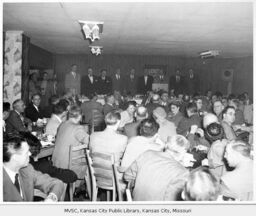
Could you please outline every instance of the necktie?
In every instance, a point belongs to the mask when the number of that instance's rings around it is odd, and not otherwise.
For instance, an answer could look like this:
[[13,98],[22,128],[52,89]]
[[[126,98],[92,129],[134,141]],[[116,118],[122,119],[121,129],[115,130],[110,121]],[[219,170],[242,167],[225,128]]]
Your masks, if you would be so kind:
[[20,188],[19,179],[18,181],[19,174],[16,174],[15,176],[15,180],[14,184],[16,187],[19,193],[20,193]]

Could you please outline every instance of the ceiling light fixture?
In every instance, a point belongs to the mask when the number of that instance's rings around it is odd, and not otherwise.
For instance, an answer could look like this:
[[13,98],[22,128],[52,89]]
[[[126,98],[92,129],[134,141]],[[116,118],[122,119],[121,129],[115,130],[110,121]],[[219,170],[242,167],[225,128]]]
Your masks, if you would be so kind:
[[93,42],[100,39],[100,36],[99,36],[103,31],[103,23],[105,22],[88,21],[83,21],[79,20],[78,22],[80,23],[81,27],[86,39],[90,39]]
[[89,46],[91,49],[92,54],[95,54],[96,56],[100,55],[103,49],[103,47],[101,46]]

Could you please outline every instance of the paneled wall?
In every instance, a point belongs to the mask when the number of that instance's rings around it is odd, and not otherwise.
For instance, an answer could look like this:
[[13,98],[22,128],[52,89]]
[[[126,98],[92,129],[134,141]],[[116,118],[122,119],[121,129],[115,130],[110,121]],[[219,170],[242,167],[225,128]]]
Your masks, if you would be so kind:
[[253,58],[251,57],[228,59],[220,59],[222,58],[204,60],[197,58],[185,58],[169,56],[147,56],[125,55],[103,55],[99,56],[85,55],[55,55],[55,69],[60,84],[59,88],[61,92],[63,88],[64,75],[70,71],[70,67],[73,63],[78,65],[78,72],[82,75],[86,74],[88,65],[94,69],[95,74],[98,74],[102,68],[106,68],[109,74],[113,74],[116,68],[121,68],[122,73],[129,73],[131,68],[135,68],[138,74],[142,74],[144,65],[167,65],[167,75],[170,76],[175,73],[176,68],[180,68],[184,76],[186,74],[189,68],[193,68],[195,72],[199,75],[201,81],[200,84],[200,90],[203,92],[210,88],[214,91],[219,90],[226,94],[227,84],[221,78],[222,70],[231,68],[234,70],[233,91],[235,93],[239,93],[247,90],[251,96],[253,92]]
[[30,45],[30,50],[29,55],[30,63],[30,67],[36,69],[52,69],[54,66],[54,58],[52,53],[35,45],[31,44]]

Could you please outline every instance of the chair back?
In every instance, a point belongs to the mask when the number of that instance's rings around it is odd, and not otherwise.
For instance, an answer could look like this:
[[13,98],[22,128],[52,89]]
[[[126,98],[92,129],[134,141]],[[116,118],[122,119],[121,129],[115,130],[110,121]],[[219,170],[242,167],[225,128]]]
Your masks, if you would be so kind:
[[96,109],[93,109],[92,112],[92,119],[90,123],[91,129],[91,133],[92,133],[96,130],[101,130],[103,126],[104,122],[104,117],[103,113]]
[[[69,164],[68,168],[71,170],[75,170],[75,169],[80,167],[83,166],[87,166],[86,157],[86,152],[87,144],[82,144],[84,145],[75,145],[77,146],[72,145],[70,146],[69,153]],[[82,177],[78,176],[78,179],[84,179],[84,177]]]
[[117,171],[114,159],[114,155],[112,154],[108,154],[100,152],[95,152],[91,154],[90,155],[88,149],[86,153],[87,154],[89,170],[90,170],[91,180],[92,197],[92,201],[97,201],[97,194],[98,188],[104,189],[108,191],[112,191],[113,192],[112,196],[112,200],[115,201],[116,199],[116,193],[118,196],[118,200],[122,200],[122,197],[120,189],[119,182],[117,175]]

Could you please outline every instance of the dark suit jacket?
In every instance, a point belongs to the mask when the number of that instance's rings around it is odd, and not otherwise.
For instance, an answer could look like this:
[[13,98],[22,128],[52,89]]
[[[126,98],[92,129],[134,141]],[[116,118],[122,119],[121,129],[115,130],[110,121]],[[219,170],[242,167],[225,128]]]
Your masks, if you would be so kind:
[[21,189],[23,194],[23,199],[21,196],[7,173],[3,167],[3,201],[19,201],[17,202],[26,201],[33,201],[34,193],[34,189],[38,189],[47,194],[51,192],[57,195],[58,198],[60,199],[64,189],[64,185],[63,182],[55,178],[53,178],[46,174],[42,174],[41,172],[35,170],[32,165],[29,164],[28,166],[23,168],[19,170],[19,177]]
[[23,123],[22,120],[20,116],[16,111],[12,110],[10,113],[10,114],[6,121],[6,133],[8,134],[19,133],[21,131],[28,131],[25,125],[27,122],[26,118]]
[[99,94],[103,94],[103,95],[111,93],[112,89],[112,81],[110,77],[106,76],[105,80],[103,80],[100,76],[98,79],[97,85],[96,89],[97,88],[96,92]]
[[152,91],[152,85],[154,80],[152,76],[148,75],[147,83],[145,84],[144,76],[139,77],[138,81],[138,85],[137,90],[138,88],[138,93],[142,94],[146,94],[148,91]]
[[156,103],[148,103],[146,106],[148,113],[149,117],[151,117],[153,113],[153,109],[154,110],[158,107],[162,107],[160,104]]
[[123,76],[120,75],[120,79],[118,80],[117,81],[116,74],[112,76],[112,91],[116,91],[115,90],[120,92],[122,94],[124,90],[124,84],[125,82]]
[[128,138],[128,139],[132,137],[138,136],[139,134],[139,128],[141,121],[136,121],[138,122],[129,123],[124,126],[124,133]]
[[48,160],[40,159],[40,160],[35,162],[32,158],[30,158],[30,162],[31,164],[34,168],[36,170],[49,175],[54,178],[56,178],[64,182],[65,183],[71,183],[75,182],[78,178],[76,174],[76,173],[71,170],[58,168],[52,165],[52,162]]
[[199,90],[199,82],[198,75],[197,77],[194,73],[193,78],[189,78],[191,77],[188,75],[185,80],[186,89],[186,93],[190,95],[192,95]]
[[101,113],[103,114],[103,107],[101,103],[91,100],[92,101],[87,101],[82,104],[81,107],[82,113],[85,117],[85,123],[89,123],[92,119],[92,112],[93,110],[97,110]]
[[88,97],[90,95],[96,92],[97,85],[98,79],[98,77],[93,75],[93,83],[91,83],[91,82],[88,75],[84,76],[83,76],[81,80],[81,94],[83,94]]
[[183,76],[180,76],[180,80],[178,83],[176,80],[176,74],[175,76],[171,76],[169,80],[169,90],[172,89],[176,90],[175,91],[175,94],[184,93],[185,91],[185,84]]
[[41,119],[43,118],[43,114],[41,109],[39,106],[39,113],[37,110],[33,105],[31,102],[28,106],[27,108],[26,106],[25,112],[25,116],[31,120],[32,122],[36,122],[39,118]]
[[125,80],[125,90],[126,94],[131,94],[132,96],[136,94],[137,92],[137,85],[138,79],[135,75],[134,79],[131,79],[130,76],[130,75],[126,77]]
[[106,115],[110,112],[116,110],[116,108],[115,107],[110,105],[106,103],[105,103],[103,107],[103,111],[104,117]]
[[185,136],[187,135],[187,132],[189,132],[190,128],[192,125],[196,125],[200,128],[202,128],[202,121],[201,117],[197,114],[192,115],[190,118],[183,118],[180,122],[177,128],[177,133],[182,135]]

